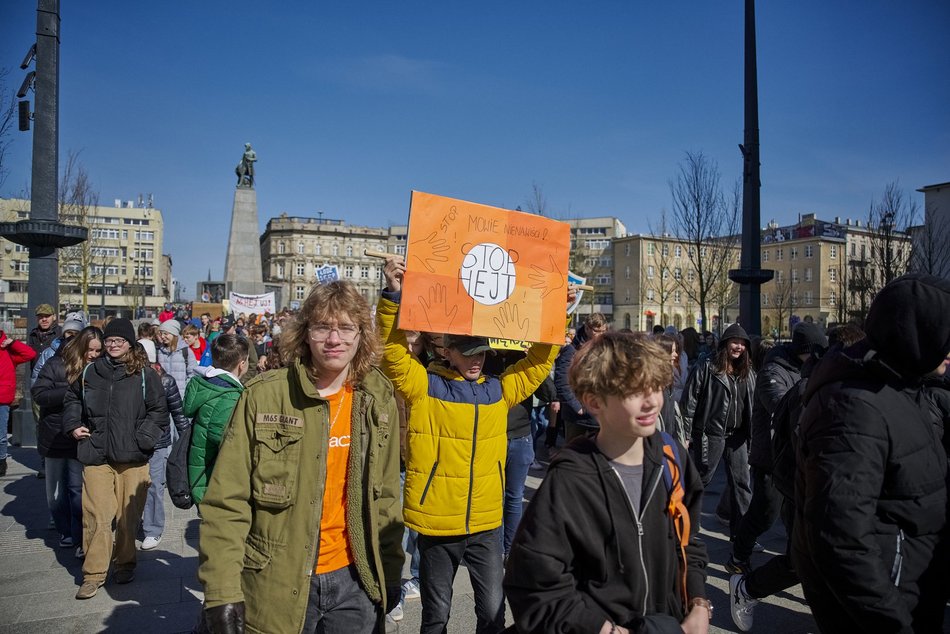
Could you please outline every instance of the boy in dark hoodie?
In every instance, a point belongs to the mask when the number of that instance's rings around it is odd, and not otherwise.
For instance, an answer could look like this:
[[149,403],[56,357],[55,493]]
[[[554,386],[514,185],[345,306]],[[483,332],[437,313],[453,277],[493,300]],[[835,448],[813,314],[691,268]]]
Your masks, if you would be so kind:
[[524,515],[507,562],[504,586],[519,633],[588,632],[606,634],[707,632],[712,608],[705,596],[707,553],[699,534],[702,482],[685,449],[677,444],[680,463],[673,480],[681,479],[682,503],[688,513],[688,542],[682,547],[669,509],[671,493],[664,481],[664,439],[654,432],[663,399],[662,391],[673,379],[668,355],[659,344],[634,334],[604,333],[577,352],[568,374],[574,394],[600,425],[596,437],[578,437],[557,456]]

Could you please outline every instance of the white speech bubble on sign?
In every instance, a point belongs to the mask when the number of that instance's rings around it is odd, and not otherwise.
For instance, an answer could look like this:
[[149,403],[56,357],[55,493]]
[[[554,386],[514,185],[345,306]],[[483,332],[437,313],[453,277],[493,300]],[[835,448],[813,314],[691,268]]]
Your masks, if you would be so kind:
[[484,305],[497,305],[510,297],[514,290],[516,283],[515,260],[510,253],[495,243],[479,243],[465,253],[460,271],[460,278],[467,293],[477,302]]

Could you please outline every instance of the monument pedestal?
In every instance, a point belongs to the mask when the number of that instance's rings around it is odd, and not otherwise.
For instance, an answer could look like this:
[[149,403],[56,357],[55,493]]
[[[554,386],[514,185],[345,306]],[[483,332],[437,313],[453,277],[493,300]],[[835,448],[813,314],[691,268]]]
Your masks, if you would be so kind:
[[263,282],[260,249],[260,236],[256,192],[254,188],[238,186],[235,191],[225,269],[226,292],[234,292],[251,295],[263,294],[265,290]]

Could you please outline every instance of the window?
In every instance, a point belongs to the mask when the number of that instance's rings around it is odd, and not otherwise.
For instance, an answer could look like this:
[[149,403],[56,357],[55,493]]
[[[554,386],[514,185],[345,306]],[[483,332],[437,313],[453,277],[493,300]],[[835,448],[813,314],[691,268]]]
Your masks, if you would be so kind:
[[350,264],[344,266],[344,277],[349,278],[353,278],[354,272],[354,266]]
[[627,279],[629,280],[631,276],[631,270],[629,266],[626,266],[625,269],[625,279]]
[[675,257],[679,258],[682,257],[682,246],[680,245],[676,245],[674,249],[674,253]]
[[866,257],[866,245],[861,243],[860,248],[860,259],[865,261]]
[[693,246],[689,246],[687,251],[688,253],[689,258],[693,258],[695,254],[695,249]]
[[836,306],[836,292],[832,289],[829,293],[828,302],[830,306]]
[[406,251],[406,245],[396,245],[395,248],[395,253],[401,255],[405,255]]
[[149,266],[144,266],[140,267],[133,268],[134,275],[138,276],[147,277],[151,277],[153,274],[153,267]]
[[[112,247],[94,247],[90,250],[90,254],[95,257],[119,257],[119,249]],[[151,250],[149,250],[149,257],[151,257]]]
[[805,258],[813,258],[814,254],[814,249],[813,245],[806,245],[804,249],[804,252]]
[[655,294],[653,289],[648,289],[646,293],[646,297],[648,301],[654,301]]
[[768,293],[761,293],[761,300],[762,306],[769,306],[769,297]]
[[306,271],[305,268],[306,267],[305,263],[296,263],[295,272],[296,276],[300,277],[304,276]]
[[808,290],[806,290],[803,294],[804,305],[812,305],[812,291]]
[[655,269],[653,265],[648,265],[647,270],[647,278],[649,279],[653,279],[655,275]]
[[599,260],[599,266],[602,268],[608,268],[612,267],[612,257],[601,257]]
[[669,245],[667,244],[663,244],[661,253],[663,257],[665,257],[669,256]]
[[703,246],[700,250],[700,257],[704,258],[707,257],[708,250],[707,247]]
[[321,255],[322,253],[322,245],[318,243],[314,246],[314,251],[315,255]]
[[796,247],[791,247],[790,250],[790,259],[795,261],[798,257],[798,248]]
[[763,250],[762,252],[762,256],[761,261],[764,262],[768,262],[769,260],[769,251],[767,250]]
[[595,283],[599,285],[610,285],[612,282],[612,277],[608,274],[600,274],[595,279]]
[[118,240],[120,234],[118,229],[93,229],[91,233],[93,239],[101,239]]
[[150,241],[154,240],[154,231],[136,231],[134,234],[134,239],[144,241]]
[[19,244],[15,244],[14,247],[14,252],[19,253],[29,253],[29,248],[21,245]]
[[679,280],[683,279],[682,278],[682,269],[678,267],[674,269],[674,279]]
[[650,255],[654,255],[655,253],[655,244],[651,242],[652,243],[647,243],[647,254]]
[[[148,249],[132,249],[132,259],[152,259],[154,256],[154,250],[150,248]],[[116,253],[112,255],[119,255]]]
[[850,244],[850,253],[851,257],[855,257],[856,255],[856,242],[852,241]]
[[784,271],[780,270],[776,270],[775,273],[775,280],[778,284],[783,282],[784,275]]
[[339,254],[339,248],[337,244],[333,244],[331,248],[331,255],[334,256],[338,256]]
[[145,219],[125,218],[123,223],[127,225],[148,226],[149,224],[149,220]]
[[662,271],[662,275],[661,276],[663,280],[665,280],[669,279],[670,272],[669,269],[664,268]]
[[360,269],[360,278],[363,279],[368,279],[369,277],[369,267],[367,266],[361,266]]
[[837,245],[830,245],[829,252],[829,257],[833,259],[836,258],[837,252]]
[[277,249],[277,253],[280,254],[284,254],[285,252],[285,244],[283,241],[279,242],[278,241]]
[[792,283],[795,284],[799,282],[799,273],[798,269],[793,268],[791,271],[791,275]]
[[305,292],[305,287],[301,285],[295,286],[295,299],[299,300],[303,300]]
[[812,268],[808,267],[809,268],[805,268],[804,277],[805,281],[807,282],[811,282],[813,278]]
[[781,262],[784,258],[784,249],[780,248],[776,250],[776,260]]
[[695,270],[691,268],[691,269],[688,270],[687,275],[687,281],[691,283],[695,282]]
[[13,261],[13,270],[18,272],[27,273],[29,272],[29,261]]
[[605,249],[609,247],[610,241],[605,239],[603,240],[589,240],[585,241],[585,248],[592,250],[600,250]]
[[837,280],[837,269],[833,268],[829,268],[828,271],[829,281],[832,282],[836,282]]
[[122,238],[123,240],[127,240],[128,238],[128,230],[122,230]]
[[305,252],[305,247],[304,242],[301,241],[297,243],[297,253],[300,254],[304,254]]
[[276,268],[276,277],[280,279],[284,278],[285,271],[285,267],[283,263],[277,263]]
[[353,256],[353,249],[352,245],[347,245],[345,249],[345,254],[348,258]]
[[674,302],[677,303],[681,303],[682,301],[682,292],[678,290],[674,291]]
[[624,249],[624,255],[628,257],[630,256],[630,244],[629,242],[625,244]]

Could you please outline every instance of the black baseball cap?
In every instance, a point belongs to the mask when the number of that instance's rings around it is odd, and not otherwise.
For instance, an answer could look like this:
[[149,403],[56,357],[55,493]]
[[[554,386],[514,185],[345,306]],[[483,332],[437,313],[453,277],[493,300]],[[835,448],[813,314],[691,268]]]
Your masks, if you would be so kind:
[[482,352],[493,352],[487,337],[464,335],[445,334],[443,338],[443,346],[457,350],[465,356],[472,356]]

